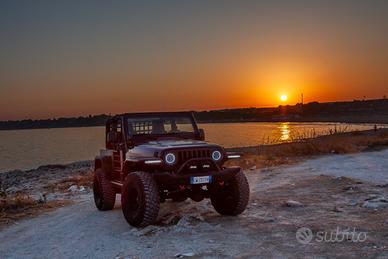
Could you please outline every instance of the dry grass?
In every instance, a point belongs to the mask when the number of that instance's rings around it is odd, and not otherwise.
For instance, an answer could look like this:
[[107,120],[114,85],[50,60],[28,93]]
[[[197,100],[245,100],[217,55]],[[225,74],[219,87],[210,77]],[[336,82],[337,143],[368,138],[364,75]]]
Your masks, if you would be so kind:
[[59,200],[46,202],[45,200],[34,200],[29,196],[21,193],[10,196],[3,196],[0,200],[0,228],[13,223],[18,220],[32,216],[37,215],[44,212],[49,211],[61,206],[64,206],[72,202],[69,200]]
[[287,137],[287,140],[282,139],[282,137],[277,138],[269,137],[271,136],[263,137],[260,143],[264,145],[272,145],[276,144],[283,143],[302,142],[307,140],[324,136],[341,134],[346,133],[357,132],[352,127],[348,126],[338,125],[334,125],[334,127],[328,129],[323,131],[316,131],[314,128],[310,129],[305,129],[301,130],[293,129],[289,134]]
[[87,187],[91,187],[93,180],[93,171],[90,170],[85,173],[78,175],[72,176],[66,179],[62,180],[58,182],[52,183],[46,186],[46,189],[52,192],[56,192],[58,191],[62,192],[67,190],[70,186],[74,185]]
[[228,161],[226,165],[238,165],[245,169],[254,166],[259,167],[271,166],[296,162],[304,158],[318,155],[329,154],[341,154],[377,150],[383,148],[388,147],[388,129],[382,129],[378,131],[366,131],[342,133],[333,134],[310,139],[310,138],[297,142],[269,145],[263,145],[254,147],[236,148],[230,149],[232,150],[244,153],[244,157],[239,161]]

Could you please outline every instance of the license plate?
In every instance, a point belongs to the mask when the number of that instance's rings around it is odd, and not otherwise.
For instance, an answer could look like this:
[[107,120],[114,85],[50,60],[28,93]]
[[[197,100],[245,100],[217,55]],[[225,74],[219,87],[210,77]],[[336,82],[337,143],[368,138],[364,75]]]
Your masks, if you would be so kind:
[[212,179],[212,176],[200,176],[196,177],[190,177],[190,183],[193,184],[200,184],[211,183]]

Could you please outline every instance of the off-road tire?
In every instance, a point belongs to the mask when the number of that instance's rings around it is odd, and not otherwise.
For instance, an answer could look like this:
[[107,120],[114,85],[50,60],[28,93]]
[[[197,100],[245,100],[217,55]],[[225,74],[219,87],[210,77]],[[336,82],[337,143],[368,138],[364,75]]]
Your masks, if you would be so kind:
[[116,197],[116,193],[114,189],[114,188],[109,180],[106,175],[106,172],[101,168],[97,168],[94,173],[93,190],[95,204],[98,209],[102,211],[112,210],[114,207]]
[[144,227],[154,223],[158,216],[160,205],[160,199],[158,187],[152,176],[150,174],[143,172],[134,172],[127,175],[122,188],[121,200],[123,213],[126,220],[130,225],[137,227]]
[[214,208],[218,213],[222,215],[226,215],[235,216],[241,214],[245,210],[249,200],[249,192],[250,194],[249,185],[247,179],[243,172],[240,171],[232,178],[226,182],[221,186],[215,186],[212,191],[210,196],[211,202]]

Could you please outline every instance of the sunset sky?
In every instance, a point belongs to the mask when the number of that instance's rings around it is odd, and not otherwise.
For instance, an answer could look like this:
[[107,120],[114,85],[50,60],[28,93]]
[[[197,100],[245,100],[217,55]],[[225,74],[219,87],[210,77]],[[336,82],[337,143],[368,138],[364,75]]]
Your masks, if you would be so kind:
[[[388,94],[388,1],[309,1],[143,1],[35,1],[0,1],[0,120],[86,115],[90,114],[169,110],[202,110],[239,107],[261,107],[298,103],[302,92],[306,101],[328,101],[379,98]],[[279,99],[283,94],[288,97],[286,101]]]

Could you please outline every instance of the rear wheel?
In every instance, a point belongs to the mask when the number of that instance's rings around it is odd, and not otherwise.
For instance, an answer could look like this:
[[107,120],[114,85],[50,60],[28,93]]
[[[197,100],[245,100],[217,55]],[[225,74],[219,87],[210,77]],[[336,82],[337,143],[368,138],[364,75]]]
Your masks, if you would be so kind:
[[111,183],[108,178],[107,179],[106,173],[103,169],[99,168],[94,172],[93,191],[95,204],[98,209],[104,211],[108,210],[112,210],[114,207],[116,195],[116,193]]
[[222,215],[228,215],[235,216],[242,213],[245,209],[248,203],[249,199],[249,185],[244,173],[240,171],[232,178],[221,186],[221,185],[215,186],[211,194],[211,202],[216,211]]
[[144,227],[153,223],[157,218],[159,210],[159,204],[160,200],[159,191],[157,185],[152,176],[147,173],[143,172],[134,172],[129,174],[128,174],[123,185],[122,190],[121,200],[122,206],[122,210],[125,218],[130,225],[137,227]]

